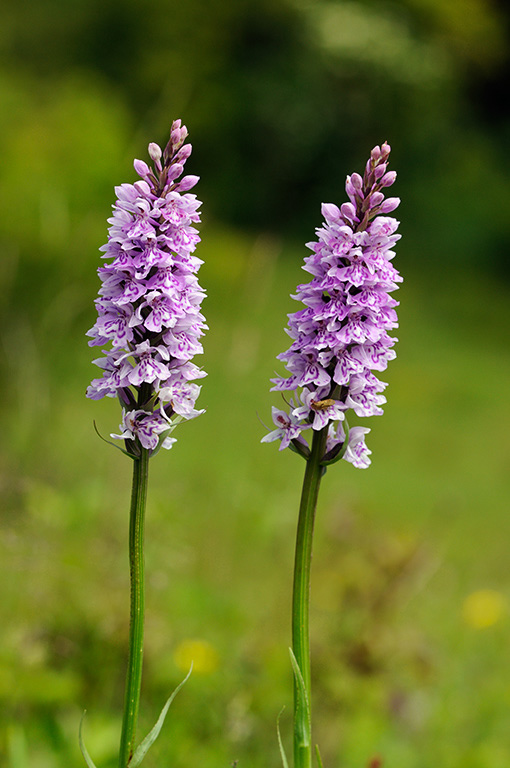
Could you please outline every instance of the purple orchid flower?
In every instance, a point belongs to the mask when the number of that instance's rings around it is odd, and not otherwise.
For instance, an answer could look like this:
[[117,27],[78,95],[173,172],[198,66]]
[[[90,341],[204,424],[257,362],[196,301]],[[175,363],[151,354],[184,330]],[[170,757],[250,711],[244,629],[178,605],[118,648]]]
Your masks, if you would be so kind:
[[382,393],[386,385],[372,371],[383,371],[395,354],[393,347],[396,341],[388,332],[398,326],[395,308],[399,303],[390,296],[402,279],[391,262],[395,254],[393,248],[400,236],[396,232],[399,222],[389,215],[399,204],[399,198],[385,198],[382,190],[394,184],[396,172],[386,170],[391,147],[385,143],[372,149],[363,178],[357,173],[347,177],[346,191],[350,201],[339,208],[333,204],[322,204],[323,226],[317,229],[317,241],[307,244],[313,253],[305,259],[303,269],[312,275],[311,281],[298,286],[295,299],[302,302],[305,307],[290,315],[286,331],[292,340],[291,348],[277,357],[284,362],[290,376],[273,378],[273,391],[294,391],[299,407],[292,400],[287,412],[273,408],[273,417],[277,428],[262,438],[266,442],[281,439],[281,448],[289,446],[306,456],[304,432],[328,428],[325,463],[341,457],[358,467],[367,467],[371,461],[364,441],[369,428],[354,427],[349,431],[346,427],[346,413],[350,408],[359,417],[380,415],[386,399]]
[[95,325],[88,333],[90,345],[110,345],[94,363],[104,371],[102,377],[93,380],[86,395],[93,399],[117,396],[124,408],[120,434],[112,437],[126,440],[127,452],[137,455],[136,440],[152,453],[160,447],[170,448],[175,439],[167,437],[176,421],[195,417],[204,412],[193,407],[201,388],[192,382],[206,375],[191,359],[202,352],[201,338],[207,327],[199,306],[206,295],[198,283],[197,274],[202,261],[193,254],[200,238],[194,225],[200,221],[198,209],[201,204],[189,190],[199,181],[197,176],[182,176],[184,165],[191,153],[191,144],[184,144],[188,130],[177,120],[172,125],[170,139],[164,151],[155,143],[148,145],[153,168],[140,160],[134,160],[134,168],[142,180],[117,186],[107,244],[101,248],[106,264],[98,270],[102,284],[96,304],[98,315]]

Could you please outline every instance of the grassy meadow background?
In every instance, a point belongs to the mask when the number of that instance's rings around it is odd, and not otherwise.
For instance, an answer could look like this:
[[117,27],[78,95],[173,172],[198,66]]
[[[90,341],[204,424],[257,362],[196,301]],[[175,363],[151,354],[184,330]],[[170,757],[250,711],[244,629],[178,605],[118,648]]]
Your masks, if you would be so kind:
[[366,472],[335,464],[324,479],[316,528],[312,597],[312,630],[315,732],[327,767],[364,768],[378,754],[387,768],[507,768],[510,760],[510,566],[509,238],[510,234],[509,108],[504,89],[509,74],[508,9],[490,0],[395,0],[391,3],[279,0],[203,2],[44,0],[22,4],[8,0],[1,10],[0,60],[1,510],[0,521],[0,765],[9,768],[72,768],[82,765],[76,729],[85,708],[85,740],[98,768],[116,765],[124,682],[128,613],[127,531],[131,472],[130,460],[97,439],[92,421],[105,436],[118,429],[118,403],[88,401],[83,394],[95,371],[84,333],[93,323],[99,259],[115,184],[134,180],[132,157],[144,158],[148,141],[164,142],[172,119],[183,117],[195,148],[188,169],[202,177],[196,192],[203,202],[201,283],[209,295],[203,306],[210,329],[205,339],[202,417],[179,428],[177,446],[151,461],[146,551],[147,577],[146,649],[140,731],[149,731],[164,701],[194,658],[195,672],[173,705],[164,728],[145,765],[278,767],[276,716],[285,704],[280,726],[290,751],[292,679],[288,655],[291,575],[297,507],[304,465],[296,455],[259,443],[278,397],[268,391],[276,355],[288,345],[283,329],[306,249],[320,220],[320,202],[343,202],[345,174],[362,168],[374,143],[391,142],[402,232],[396,262],[402,274],[398,356],[386,373],[388,402],[384,417],[371,420],[372,466]]

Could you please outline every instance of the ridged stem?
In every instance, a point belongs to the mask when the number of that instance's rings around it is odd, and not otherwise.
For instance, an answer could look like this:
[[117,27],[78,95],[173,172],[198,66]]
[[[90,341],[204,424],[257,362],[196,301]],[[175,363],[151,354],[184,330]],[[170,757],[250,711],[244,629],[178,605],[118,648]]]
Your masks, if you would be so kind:
[[130,613],[129,646],[124,708],[119,757],[119,768],[127,768],[134,750],[139,707],[142,673],[144,622],[144,525],[148,480],[149,453],[147,449],[141,447],[141,457],[134,459],[129,535],[130,593]]
[[303,484],[300,506],[296,541],[292,609],[292,650],[301,673],[308,702],[308,712],[300,703],[300,691],[295,679],[294,683],[294,768],[312,768],[311,715],[311,681],[309,625],[310,579],[315,514],[321,479],[324,470],[320,463],[324,455],[327,436],[327,427],[319,431],[314,431],[310,455],[307,461]]

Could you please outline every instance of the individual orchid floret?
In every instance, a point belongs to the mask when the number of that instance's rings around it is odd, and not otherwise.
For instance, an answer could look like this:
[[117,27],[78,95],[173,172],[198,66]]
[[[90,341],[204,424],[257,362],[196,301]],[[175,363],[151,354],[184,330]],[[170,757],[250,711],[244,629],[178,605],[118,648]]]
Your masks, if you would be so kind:
[[279,450],[289,447],[292,442],[296,441],[306,447],[306,442],[301,435],[302,430],[310,428],[310,424],[303,424],[294,414],[292,409],[290,413],[273,407],[272,412],[273,421],[277,429],[269,433],[262,438],[262,442],[271,442],[275,440],[281,440]]
[[346,190],[349,200],[340,207],[330,203],[322,204],[323,226],[317,229],[317,240],[306,245],[312,252],[305,260],[303,269],[312,275],[311,281],[298,287],[294,298],[304,306],[290,315],[286,331],[292,340],[290,348],[277,357],[285,364],[289,375],[273,379],[273,391],[294,392],[298,405],[289,405],[289,411],[276,410],[279,428],[265,437],[263,441],[280,439],[282,448],[289,445],[306,457],[310,450],[303,450],[303,431],[310,428],[315,431],[327,430],[327,441],[323,458],[326,465],[341,457],[357,467],[367,467],[370,461],[364,439],[369,428],[353,427],[349,432],[346,415],[350,409],[360,418],[382,414],[386,398],[382,393],[386,386],[372,371],[383,371],[395,354],[393,347],[397,340],[388,333],[398,326],[395,308],[399,303],[390,296],[402,279],[392,263],[395,253],[393,249],[400,236],[396,233],[399,221],[387,215],[399,205],[399,198],[385,198],[384,191],[394,183],[397,173],[387,170],[390,146],[386,143],[373,149],[362,178],[357,172],[346,178]]
[[123,416],[120,428],[122,431],[120,435],[115,434],[111,434],[111,437],[127,440],[134,440],[138,439],[143,447],[148,449],[153,450],[158,446],[159,436],[163,433],[168,433],[170,424],[161,414],[142,410],[127,411],[123,410]]
[[193,255],[200,238],[194,225],[200,221],[198,210],[201,204],[189,190],[199,181],[197,176],[182,176],[185,164],[191,153],[191,144],[184,144],[188,131],[178,119],[172,125],[169,142],[163,150],[151,141],[148,151],[153,167],[141,160],[134,160],[134,168],[140,179],[133,184],[122,184],[115,189],[117,198],[110,220],[108,243],[101,248],[105,262],[98,272],[102,284],[96,302],[98,317],[94,327],[88,332],[90,345],[108,346],[94,363],[103,370],[102,377],[93,380],[87,391],[87,396],[94,399],[117,396],[123,407],[121,434],[112,437],[125,440],[127,452],[136,457],[142,447],[153,453],[160,447],[170,448],[175,439],[167,437],[176,421],[195,417],[204,411],[194,408],[200,389],[193,381],[206,375],[191,359],[202,352],[201,338],[207,326],[200,307],[205,294],[198,282],[197,273],[203,261]]

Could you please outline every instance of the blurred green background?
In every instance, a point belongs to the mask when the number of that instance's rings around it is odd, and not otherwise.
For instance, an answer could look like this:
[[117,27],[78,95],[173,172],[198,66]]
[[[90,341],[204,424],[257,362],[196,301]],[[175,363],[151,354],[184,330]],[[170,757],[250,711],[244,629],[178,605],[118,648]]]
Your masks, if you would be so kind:
[[98,440],[92,422],[105,434],[118,429],[118,404],[86,401],[84,391],[95,371],[84,333],[93,323],[99,259],[115,184],[133,180],[132,157],[145,158],[148,141],[165,142],[172,119],[183,117],[195,149],[188,170],[202,176],[197,191],[203,202],[201,282],[208,292],[202,405],[208,413],[180,429],[177,447],[152,461],[147,534],[147,632],[141,730],[147,731],[193,656],[196,671],[175,702],[146,766],[279,766],[275,720],[283,704],[282,733],[288,746],[291,729],[291,671],[288,657],[290,586],[296,512],[303,467],[297,456],[259,443],[277,397],[267,392],[276,357],[287,345],[283,328],[306,248],[320,222],[320,202],[344,202],[344,175],[362,169],[372,145],[390,141],[402,222],[397,262],[402,275],[398,357],[387,372],[388,402],[384,417],[372,420],[373,467],[364,472],[336,464],[325,477],[316,530],[312,601],[315,732],[327,767],[363,768],[378,754],[388,768],[508,768],[510,761],[509,565],[510,429],[508,321],[510,224],[509,9],[495,0],[300,1],[250,0],[3,0],[0,29],[0,233],[2,437],[1,445],[0,764],[9,768],[72,768],[83,764],[77,743],[78,721],[86,707],[85,740],[99,768],[115,766],[122,705],[128,610],[127,531],[131,467],[127,459]]

